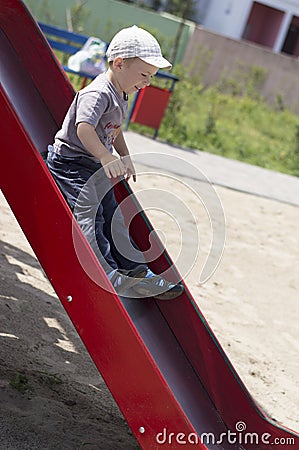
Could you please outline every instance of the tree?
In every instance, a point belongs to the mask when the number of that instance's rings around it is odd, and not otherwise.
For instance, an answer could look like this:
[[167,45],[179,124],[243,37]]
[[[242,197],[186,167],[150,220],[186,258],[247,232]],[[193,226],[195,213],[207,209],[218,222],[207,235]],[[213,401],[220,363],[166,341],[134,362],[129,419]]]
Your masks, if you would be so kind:
[[180,41],[186,20],[189,18],[191,13],[193,14],[194,8],[194,0],[187,0],[183,3],[179,0],[168,0],[168,4],[172,9],[171,13],[178,15],[181,19],[175,38],[173,47],[172,51],[171,60],[175,62],[179,46]]
[[195,0],[186,0],[183,2],[180,0],[168,0],[164,9],[168,12],[172,14],[180,17],[184,19],[188,19],[192,20],[194,14],[195,6]]

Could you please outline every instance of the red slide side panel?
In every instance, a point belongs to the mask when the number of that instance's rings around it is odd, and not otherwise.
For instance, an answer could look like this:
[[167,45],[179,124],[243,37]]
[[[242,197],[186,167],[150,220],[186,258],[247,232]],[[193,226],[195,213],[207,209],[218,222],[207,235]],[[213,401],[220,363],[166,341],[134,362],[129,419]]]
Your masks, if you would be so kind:
[[[64,307],[128,422],[143,448],[156,448],[156,443],[153,437],[157,431],[167,427],[176,433],[182,432],[187,435],[195,431],[191,426],[148,352],[117,295],[107,292],[88,276],[81,266],[72,237],[72,227],[81,257],[88,267],[92,268],[93,278],[103,284],[109,286],[106,276],[93,255],[79,229],[74,225],[72,216],[49,174],[42,159],[34,147],[1,88],[0,95],[0,110],[5,112],[5,121],[1,121],[0,129],[2,138],[0,160],[1,187],[26,236],[48,276]],[[145,427],[146,433],[140,433],[139,427]],[[168,446],[171,448],[181,448],[180,444]],[[72,297],[72,302],[68,302],[68,296]],[[201,445],[197,448],[206,448]],[[165,443],[164,448],[169,448]]]

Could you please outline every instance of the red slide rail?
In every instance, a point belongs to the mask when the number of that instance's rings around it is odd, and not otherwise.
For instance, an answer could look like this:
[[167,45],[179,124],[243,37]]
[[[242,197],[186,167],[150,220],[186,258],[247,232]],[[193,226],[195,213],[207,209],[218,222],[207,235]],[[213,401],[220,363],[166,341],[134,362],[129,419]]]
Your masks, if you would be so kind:
[[[0,11],[0,60],[1,76],[0,103],[1,119],[0,123],[1,137],[0,164],[1,188],[25,234],[76,329],[142,448],[146,449],[171,448],[195,448],[254,450],[282,450],[287,439],[293,439],[295,449],[299,444],[297,434],[272,422],[257,406],[239,378],[207,323],[188,291],[176,301],[166,302],[124,300],[106,289],[110,283],[76,224],[62,196],[51,178],[41,155],[52,140],[74,95],[72,87],[33,17],[21,0],[2,0]],[[136,216],[132,229],[133,237],[142,249],[147,248],[151,226],[143,213]],[[249,433],[257,433],[260,443],[234,441],[227,438],[230,432],[236,432],[235,424],[241,421],[245,422]],[[132,209],[137,208],[137,202],[126,184],[119,184],[116,191],[121,198],[130,196]],[[163,270],[172,264],[165,251],[155,263]],[[205,433],[211,433],[215,439],[206,440],[202,438]],[[81,264],[82,259],[92,278],[86,272]],[[156,240],[157,248],[162,244]]]

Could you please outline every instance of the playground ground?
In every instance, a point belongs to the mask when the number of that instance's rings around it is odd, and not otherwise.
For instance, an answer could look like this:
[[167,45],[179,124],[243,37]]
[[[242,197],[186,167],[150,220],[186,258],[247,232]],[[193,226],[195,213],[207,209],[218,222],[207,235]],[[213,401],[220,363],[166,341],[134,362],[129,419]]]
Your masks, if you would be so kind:
[[[196,164],[215,183],[214,188],[222,203],[226,219],[226,241],[223,255],[215,274],[202,286],[199,282],[200,260],[187,275],[187,285],[240,376],[253,396],[273,419],[299,432],[298,353],[299,349],[298,310],[299,283],[298,274],[299,249],[298,240],[299,206],[294,204],[298,198],[299,180],[236,162],[232,162],[210,155],[175,149],[132,133],[126,133],[130,145],[145,152],[165,151]],[[0,200],[0,318],[0,436],[0,450],[25,450],[134,449],[138,446],[107,389],[89,357],[5,201],[1,195]],[[134,188],[143,191],[154,186],[178,195],[199,218],[201,243],[209,236],[209,224],[190,190],[182,191],[181,181],[188,185],[188,175],[172,165],[168,168],[170,177],[158,175],[140,176]],[[177,250],[177,229],[167,222],[167,218],[154,211],[148,213],[156,227],[163,232],[170,255],[175,255]],[[193,250],[186,245],[184,252]],[[178,211],[178,221],[183,220]],[[159,164],[158,154],[154,159]]]

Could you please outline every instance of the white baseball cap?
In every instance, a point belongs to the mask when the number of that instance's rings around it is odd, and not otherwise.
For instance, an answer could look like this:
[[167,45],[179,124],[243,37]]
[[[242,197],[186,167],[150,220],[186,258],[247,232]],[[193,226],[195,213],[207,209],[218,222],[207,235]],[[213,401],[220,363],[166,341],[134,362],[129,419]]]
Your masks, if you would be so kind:
[[115,58],[120,57],[124,59],[137,57],[145,62],[154,66],[160,69],[171,69],[172,64],[163,57],[159,43],[150,33],[145,30],[134,25],[135,26],[123,29],[116,34],[111,41],[106,53],[108,62],[113,61]]

